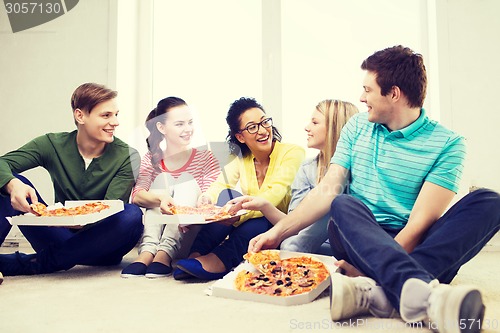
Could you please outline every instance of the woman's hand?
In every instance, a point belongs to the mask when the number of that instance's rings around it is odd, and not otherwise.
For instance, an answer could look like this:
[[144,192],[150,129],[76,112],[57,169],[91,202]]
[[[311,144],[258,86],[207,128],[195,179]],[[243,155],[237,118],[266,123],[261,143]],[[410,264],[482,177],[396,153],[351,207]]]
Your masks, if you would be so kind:
[[241,208],[239,209],[244,209],[258,211],[262,211],[266,207],[271,204],[270,202],[265,199],[255,196],[249,196],[245,195],[231,200],[227,204],[238,205],[236,206]]
[[168,195],[160,197],[160,207],[159,205],[160,211],[163,215],[164,214],[172,215],[171,206],[175,206],[175,203],[172,197]]
[[205,194],[201,194],[198,198],[197,203],[197,207],[199,207],[203,205],[212,204],[212,202],[211,198],[207,195]]

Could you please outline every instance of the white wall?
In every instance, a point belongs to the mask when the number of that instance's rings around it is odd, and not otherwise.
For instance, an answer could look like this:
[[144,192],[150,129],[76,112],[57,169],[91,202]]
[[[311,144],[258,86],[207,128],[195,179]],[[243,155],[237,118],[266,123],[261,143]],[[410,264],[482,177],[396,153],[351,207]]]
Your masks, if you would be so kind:
[[325,99],[342,99],[355,104],[361,112],[366,111],[366,106],[358,100],[362,92],[362,80],[365,73],[359,68],[363,60],[377,50],[400,44],[407,46],[421,53],[427,48],[427,30],[423,20],[426,16],[426,2],[421,0],[385,0],[381,1],[365,0],[348,1],[338,0],[282,0],[282,47],[283,99],[282,103],[283,121],[282,127],[285,140],[304,146],[306,137],[304,129],[317,103]]
[[[73,10],[50,22],[22,32],[12,33],[6,12],[1,5],[0,12],[0,110],[1,117],[0,128],[0,154],[19,147],[33,137],[49,132],[69,131],[75,129],[70,102],[71,94],[77,86],[85,82],[96,82],[108,85],[115,80],[109,76],[110,67],[109,52],[109,1],[97,0],[80,1]],[[48,201],[53,201],[52,186],[43,168],[26,173]]]
[[437,19],[441,112],[441,119],[444,124],[463,135],[467,141],[468,151],[465,172],[462,184],[462,191],[467,191],[469,186],[490,187],[500,192],[500,157],[497,146],[500,142],[500,108],[497,100],[500,90],[500,60],[500,21],[497,16],[500,11],[500,1],[494,0],[471,1],[465,0],[439,0],[437,7]]

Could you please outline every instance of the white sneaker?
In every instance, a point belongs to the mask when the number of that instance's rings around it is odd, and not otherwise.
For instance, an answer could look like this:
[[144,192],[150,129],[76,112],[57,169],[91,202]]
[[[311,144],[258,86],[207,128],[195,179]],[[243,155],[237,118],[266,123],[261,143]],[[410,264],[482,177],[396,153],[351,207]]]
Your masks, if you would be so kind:
[[390,303],[381,287],[376,285],[376,283],[373,279],[366,277],[357,277],[353,278],[337,273],[331,274],[330,299],[330,305],[331,319],[334,321],[351,318],[356,316],[368,314],[381,318],[387,318],[394,317],[397,313]]
[[3,280],[3,275],[0,271],[0,284],[2,284]]
[[400,301],[400,311],[402,319],[408,322],[417,322],[424,321],[432,331],[443,333],[471,333],[480,332],[485,310],[480,291],[476,288],[471,286],[452,286],[445,284],[439,284],[438,280],[433,280],[429,284],[419,279],[412,278],[407,280],[403,286]]

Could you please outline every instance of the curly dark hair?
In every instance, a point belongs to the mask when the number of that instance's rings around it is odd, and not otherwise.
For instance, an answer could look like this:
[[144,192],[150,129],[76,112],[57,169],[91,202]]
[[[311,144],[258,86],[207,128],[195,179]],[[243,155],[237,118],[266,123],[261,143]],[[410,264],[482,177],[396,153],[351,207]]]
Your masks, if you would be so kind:
[[160,143],[164,140],[164,136],[158,129],[156,125],[158,121],[159,122],[164,123],[166,119],[166,115],[169,110],[174,107],[185,105],[187,105],[185,101],[180,98],[176,97],[168,97],[159,101],[156,108],[153,109],[149,114],[146,120],[145,124],[150,133],[150,134],[146,140],[147,146],[152,155],[152,164],[155,169],[160,169],[160,162],[163,157],[163,152],[160,147]]
[[[233,102],[230,107],[227,114],[226,121],[229,127],[228,136],[227,134],[226,140],[229,144],[230,152],[235,155],[241,154],[242,157],[248,156],[251,152],[247,145],[238,141],[235,135],[240,132],[240,120],[242,114],[246,111],[253,108],[257,108],[266,113],[263,107],[254,98],[242,97]],[[273,141],[281,141],[282,137],[277,128],[273,125],[272,127]]]
[[381,88],[381,93],[384,97],[390,92],[393,86],[398,86],[407,98],[410,107],[422,107],[426,95],[427,77],[422,55],[414,52],[410,48],[399,45],[376,52],[363,61],[361,65],[361,69],[376,73],[376,82]]

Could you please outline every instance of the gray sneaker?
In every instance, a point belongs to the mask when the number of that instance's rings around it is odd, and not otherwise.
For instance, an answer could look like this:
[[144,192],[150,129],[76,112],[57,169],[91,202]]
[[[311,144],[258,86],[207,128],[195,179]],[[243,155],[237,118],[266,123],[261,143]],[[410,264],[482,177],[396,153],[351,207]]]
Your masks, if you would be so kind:
[[433,280],[429,284],[419,279],[412,278],[407,280],[403,286],[400,301],[400,311],[402,319],[408,322],[417,322],[424,321],[430,329],[436,332],[445,333],[475,333],[481,331],[481,324],[483,320],[485,308],[480,291],[476,288],[471,286],[452,286],[445,284],[440,284],[438,280]]
[[330,305],[331,319],[334,321],[348,319],[357,316],[369,314],[381,318],[390,318],[396,316],[397,312],[390,303],[381,287],[376,285],[376,283],[373,279],[366,277],[356,277],[352,278],[338,273],[331,274],[330,299]]

